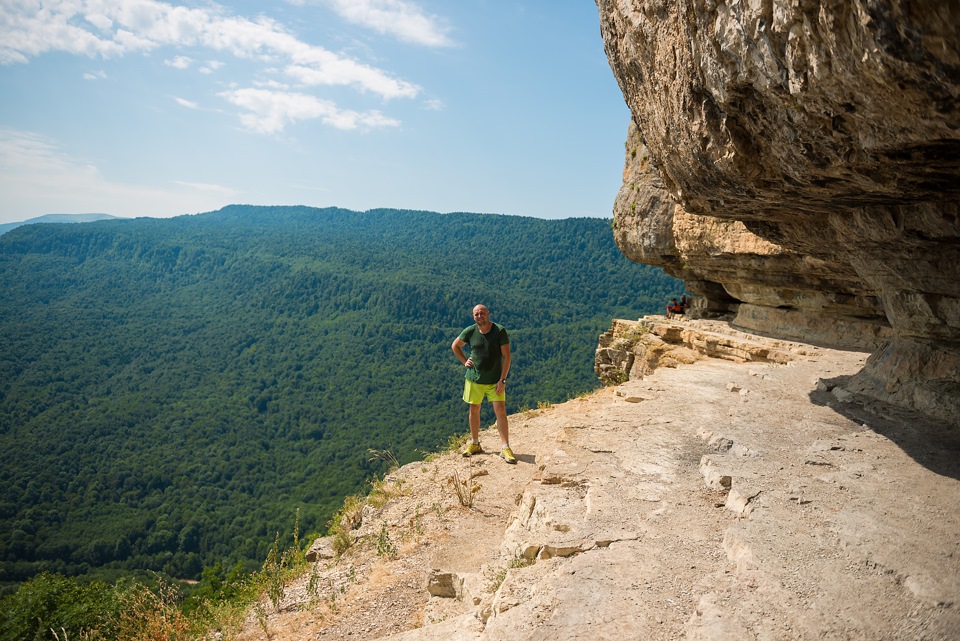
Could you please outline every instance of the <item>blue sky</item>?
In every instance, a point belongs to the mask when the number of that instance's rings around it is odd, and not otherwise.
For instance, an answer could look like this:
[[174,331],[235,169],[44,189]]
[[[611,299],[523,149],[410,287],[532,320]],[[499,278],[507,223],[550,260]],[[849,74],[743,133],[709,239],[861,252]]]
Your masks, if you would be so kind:
[[155,0],[1,0],[0,15],[0,224],[52,213],[105,213],[121,216],[170,216],[208,211],[230,204],[337,206],[361,210],[377,207],[514,214],[540,217],[609,216],[620,184],[629,114],[604,55],[594,0],[293,0],[178,3]]

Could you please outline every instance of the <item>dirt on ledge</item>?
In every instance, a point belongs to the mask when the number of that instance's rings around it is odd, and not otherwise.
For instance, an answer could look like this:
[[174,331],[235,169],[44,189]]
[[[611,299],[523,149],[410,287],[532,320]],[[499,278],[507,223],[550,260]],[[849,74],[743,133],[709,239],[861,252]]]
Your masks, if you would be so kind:
[[[804,346],[791,363],[740,363],[709,358],[671,368],[556,406],[510,416],[511,442],[520,462],[512,467],[495,456],[500,444],[495,429],[483,431],[481,442],[487,453],[467,459],[452,453],[405,466],[387,478],[384,487],[392,496],[380,507],[367,506],[353,548],[338,558],[319,558],[309,572],[289,586],[279,612],[264,600],[265,619],[252,613],[237,639],[291,641],[330,639],[410,641],[476,639],[614,639],[763,640],[960,640],[960,433],[949,425],[830,391],[862,367],[866,354]],[[457,497],[456,478],[474,501]]]

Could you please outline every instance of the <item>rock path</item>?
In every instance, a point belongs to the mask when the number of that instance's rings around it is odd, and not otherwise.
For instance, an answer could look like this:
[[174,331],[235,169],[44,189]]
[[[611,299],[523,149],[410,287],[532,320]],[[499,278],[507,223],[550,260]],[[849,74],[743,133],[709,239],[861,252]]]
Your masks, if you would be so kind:
[[[339,559],[318,559],[312,574],[289,586],[284,606],[265,620],[272,640],[350,639],[383,641],[674,639],[713,641],[960,639],[960,434],[949,426],[875,405],[864,408],[842,393],[842,382],[861,367],[866,355],[799,345],[789,363],[739,363],[711,358],[655,371],[652,375],[549,408],[511,416],[512,444],[520,463],[510,467],[489,453],[466,460],[452,453],[401,468],[386,481],[397,494],[378,510],[368,507],[354,547]],[[479,487],[469,508],[460,504],[451,478]],[[239,639],[266,639],[262,625],[251,617]],[[481,441],[488,453],[498,450],[496,430],[486,430]],[[767,339],[750,335],[751,350]],[[791,349],[773,341],[770,349]],[[715,323],[700,329],[716,333]]]

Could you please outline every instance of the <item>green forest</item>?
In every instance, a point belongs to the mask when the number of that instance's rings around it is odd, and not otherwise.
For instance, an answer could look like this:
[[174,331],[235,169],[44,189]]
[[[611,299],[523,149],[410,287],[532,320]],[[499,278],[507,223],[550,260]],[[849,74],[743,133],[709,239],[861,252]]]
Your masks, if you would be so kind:
[[298,509],[302,532],[322,532],[346,495],[358,492],[384,466],[368,450],[390,450],[402,464],[420,458],[467,429],[461,369],[449,344],[471,321],[472,306],[482,302],[510,332],[513,356],[508,397],[508,412],[563,400],[598,387],[592,364],[598,336],[615,317],[634,318],[661,310],[666,299],[681,294],[682,283],[656,269],[631,263],[616,249],[608,220],[585,218],[547,220],[503,215],[382,210],[358,212],[332,208],[230,206],[216,212],[173,218],[25,225],[0,236],[0,586],[6,593],[40,572],[111,579],[149,569],[180,579],[198,579],[205,567],[259,566],[280,532],[289,532]]

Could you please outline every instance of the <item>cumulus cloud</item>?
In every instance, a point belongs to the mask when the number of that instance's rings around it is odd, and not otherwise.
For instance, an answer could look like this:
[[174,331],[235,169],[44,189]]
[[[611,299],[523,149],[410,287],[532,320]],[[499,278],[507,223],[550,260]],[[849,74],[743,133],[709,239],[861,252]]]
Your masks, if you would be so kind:
[[453,44],[447,34],[449,30],[438,17],[427,14],[415,3],[404,0],[326,0],[327,4],[342,17],[352,23],[372,29],[377,32],[390,35],[407,42],[434,47],[445,47]]
[[[277,22],[267,17],[251,19],[227,14],[224,8],[214,4],[196,8],[174,5],[154,0],[51,0],[42,4],[21,0],[0,3],[0,64],[24,63],[41,54],[56,51],[107,59],[167,47],[203,47],[245,59],[260,60],[285,68],[287,73],[309,84],[322,85],[346,85],[387,98],[414,97],[420,90],[416,85],[396,78],[384,70],[361,63],[299,39]],[[406,3],[381,2],[387,9],[369,12],[369,16],[391,15],[398,20],[409,13]],[[169,63],[182,68],[192,61],[185,56],[178,56]],[[357,3],[362,6],[375,6],[368,1]],[[412,33],[419,28],[412,26],[405,28]]]
[[358,128],[369,129],[399,126],[399,121],[385,116],[378,111],[359,112],[351,110],[341,110],[333,102],[302,93],[277,91],[266,89],[245,88],[221,92],[219,95],[235,105],[248,111],[241,116],[241,122],[248,128],[256,132],[269,134],[281,132],[290,123],[298,121],[319,119],[326,124],[339,129],[349,130]]

